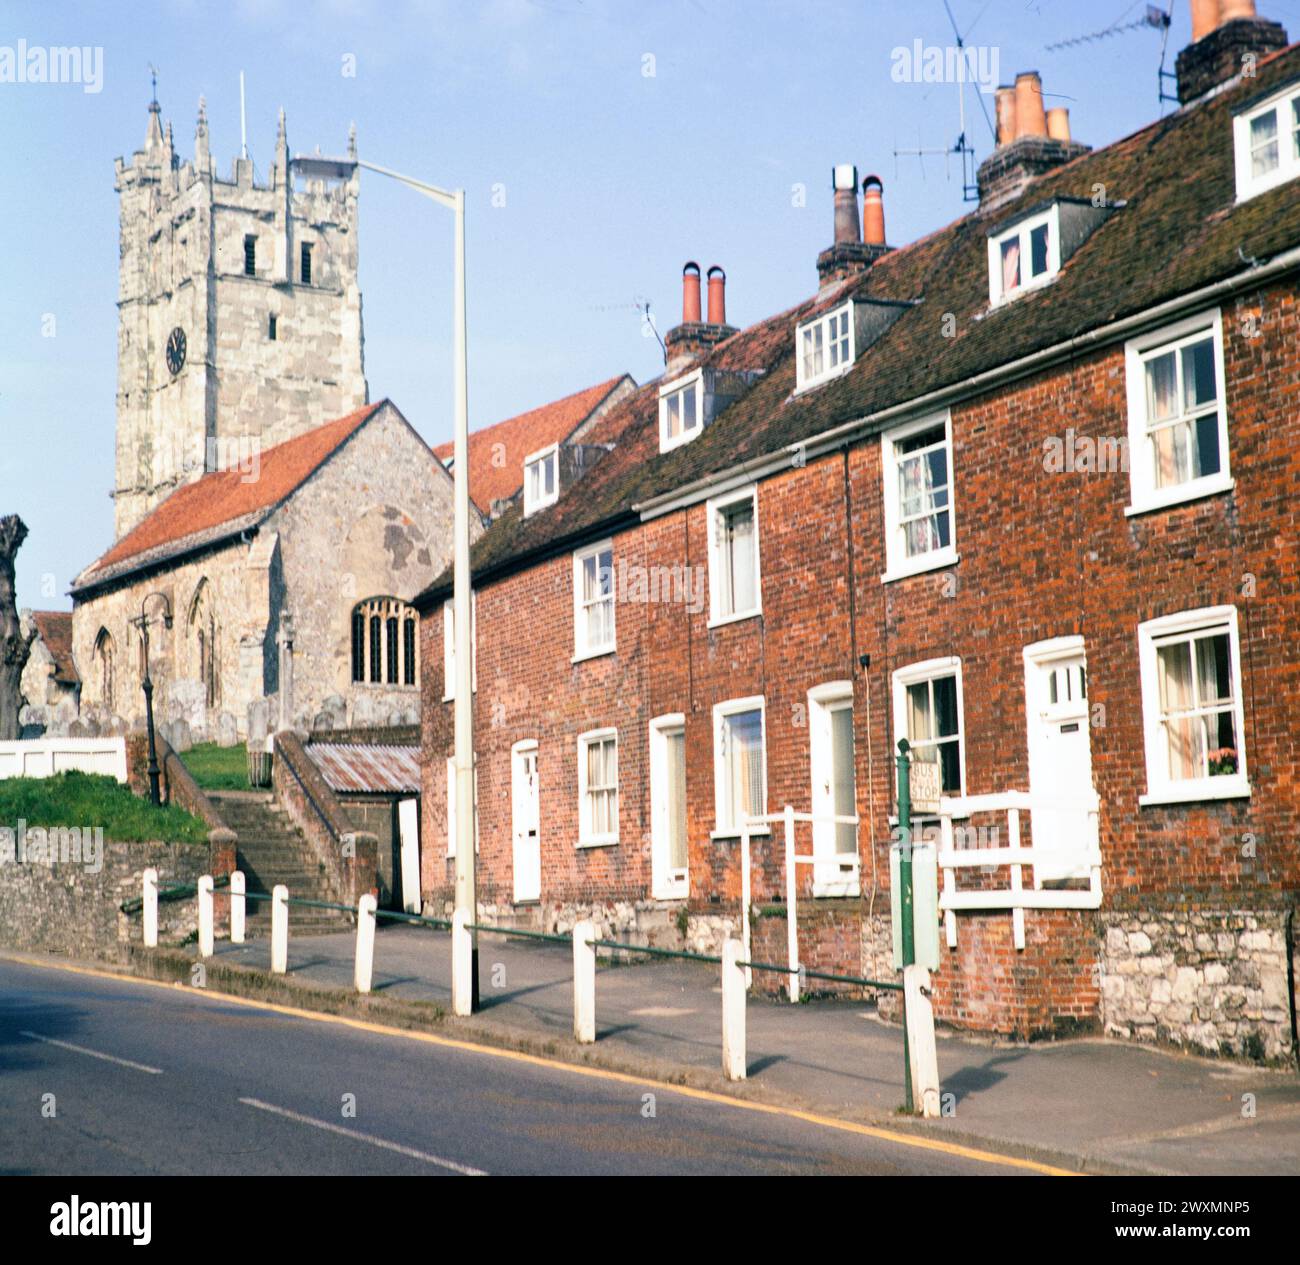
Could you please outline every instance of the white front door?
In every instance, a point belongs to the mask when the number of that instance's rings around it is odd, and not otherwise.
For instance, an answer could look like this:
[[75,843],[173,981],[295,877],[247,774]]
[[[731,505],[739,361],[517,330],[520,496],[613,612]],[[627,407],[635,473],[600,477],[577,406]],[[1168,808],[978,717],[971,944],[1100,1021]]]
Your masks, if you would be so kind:
[[684,899],[688,894],[688,869],[685,736],[684,716],[675,714],[655,719],[650,726],[652,861],[652,894],[656,900]]
[[537,744],[533,742],[518,743],[512,750],[512,798],[514,902],[538,901],[541,893],[540,817]]
[[399,800],[398,811],[400,846],[400,884],[402,907],[406,913],[420,914],[422,909],[420,879],[419,831],[419,800],[415,798]]
[[853,720],[853,698],[851,682],[838,682],[809,691],[809,745],[811,768],[811,810],[813,817],[814,873],[814,893],[819,896],[847,896],[859,894],[857,825],[833,818],[849,818],[857,816]]
[[1081,638],[1071,638],[1026,649],[1026,698],[1029,746],[1032,846],[1045,857],[1035,867],[1035,883],[1089,876],[1088,858],[1097,846],[1097,797],[1092,782],[1087,671]]

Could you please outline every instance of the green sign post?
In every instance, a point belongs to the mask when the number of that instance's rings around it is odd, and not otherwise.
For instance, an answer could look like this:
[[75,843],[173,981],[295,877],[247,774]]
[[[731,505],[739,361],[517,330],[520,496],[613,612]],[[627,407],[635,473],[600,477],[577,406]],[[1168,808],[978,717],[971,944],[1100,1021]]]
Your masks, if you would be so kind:
[[[914,897],[912,877],[911,837],[910,746],[906,738],[898,740],[897,771],[898,824],[900,848],[899,863],[900,895],[899,907],[901,927],[902,966],[904,970],[914,963]],[[903,996],[903,1020],[905,1075],[905,1110],[910,1114],[914,1112],[913,1091],[908,1032],[906,992]]]

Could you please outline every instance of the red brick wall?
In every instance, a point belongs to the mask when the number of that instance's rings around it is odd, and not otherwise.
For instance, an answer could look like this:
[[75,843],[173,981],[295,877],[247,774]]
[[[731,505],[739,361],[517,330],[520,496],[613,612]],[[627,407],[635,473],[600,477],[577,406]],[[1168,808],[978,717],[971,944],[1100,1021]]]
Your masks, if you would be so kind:
[[[669,711],[686,714],[691,911],[734,915],[739,901],[739,845],[714,840],[712,706],[728,698],[765,695],[769,808],[810,806],[806,691],[834,679],[853,681],[863,903],[872,895],[871,833],[875,832],[876,913],[888,908],[888,847],[893,780],[891,674],[902,665],[951,654],[962,657],[967,793],[1028,789],[1023,646],[1074,633],[1085,637],[1107,907],[1224,901],[1254,906],[1294,902],[1300,886],[1300,851],[1295,845],[1300,759],[1293,700],[1300,695],[1297,600],[1300,583],[1300,449],[1293,430],[1300,403],[1300,318],[1294,289],[1276,285],[1249,302],[1223,304],[1232,493],[1130,518],[1128,473],[1048,473],[1042,442],[1067,430],[1100,439],[1128,434],[1123,345],[1104,348],[952,410],[957,565],[883,585],[885,562],[880,444],[874,437],[765,479],[758,492],[763,616],[710,629],[707,610],[692,614],[679,603],[617,605],[617,653],[574,665],[571,560],[567,554],[482,587],[477,597],[480,895],[488,904],[511,899],[510,746],[525,737],[540,741],[543,901],[648,900],[651,880],[647,758],[648,721]],[[1151,617],[1220,603],[1238,608],[1251,799],[1140,808],[1146,784],[1136,626]],[[940,1015],[977,1026],[1029,1033],[1093,1019],[1097,1011],[1095,918],[1081,913],[1029,913],[1030,945],[1010,950],[1010,914],[962,915],[958,951],[947,955],[936,986]],[[448,896],[452,870],[444,864],[446,756],[451,750],[451,704],[443,704],[441,609],[423,620],[426,891]],[[620,843],[611,849],[577,850],[576,735],[609,724],[619,727]],[[615,562],[706,565],[706,510],[702,503],[625,531],[615,541]],[[770,901],[784,889],[778,826],[770,843],[755,841],[754,901]],[[823,919],[808,958],[861,970],[835,919]],[[800,888],[811,901],[809,867],[802,867]],[[1242,855],[1248,835],[1258,855]]]

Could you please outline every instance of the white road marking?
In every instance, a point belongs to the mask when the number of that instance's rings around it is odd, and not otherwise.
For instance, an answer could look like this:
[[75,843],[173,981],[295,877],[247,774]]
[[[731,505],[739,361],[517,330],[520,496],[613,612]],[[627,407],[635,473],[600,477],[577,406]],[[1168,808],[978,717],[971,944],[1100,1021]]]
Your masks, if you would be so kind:
[[359,1141],[468,1176],[488,1176],[484,1171],[329,1122],[321,1120],[251,1098],[239,1098],[241,1103],[284,1118]]
[[630,1015],[638,1017],[671,1018],[683,1017],[697,1013],[697,1009],[665,1006],[651,1006],[630,1010]]
[[149,1074],[162,1074],[162,1069],[153,1067],[50,1037],[27,1031],[20,1031],[22,1036],[67,1050],[109,1062]]

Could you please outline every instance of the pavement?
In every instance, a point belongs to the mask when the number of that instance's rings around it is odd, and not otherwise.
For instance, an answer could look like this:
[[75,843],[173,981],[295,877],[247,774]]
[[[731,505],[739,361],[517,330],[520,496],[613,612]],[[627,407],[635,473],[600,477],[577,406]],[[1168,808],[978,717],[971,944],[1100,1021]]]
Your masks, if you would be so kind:
[[[1300,1174],[1300,1077],[1296,1073],[1174,1053],[1106,1039],[1078,1039],[1029,1045],[976,1040],[941,1031],[937,1048],[946,1118],[923,1126],[926,1133],[1042,1158],[1091,1171],[1216,1174]],[[572,955],[568,946],[494,935],[480,936],[481,1013],[472,1020],[449,1021],[455,1031],[472,1024],[474,1036],[510,1042],[525,1037],[562,1056],[590,1061],[597,1055],[610,1066],[697,1083],[852,1120],[918,1127],[901,1119],[903,1064],[901,1028],[879,1019],[872,1005],[858,1001],[818,1000],[793,1005],[752,994],[747,1009],[747,1079],[741,1086],[721,1080],[721,997],[716,966],[645,957],[633,964],[602,961],[597,974],[597,1046],[581,1047],[572,1042]],[[425,929],[381,923],[377,936],[373,991],[378,997],[450,1008],[450,937]],[[348,933],[289,941],[289,975],[308,987],[352,991],[354,937]],[[217,962],[269,970],[269,941],[217,945]]]
[[[205,987],[310,1010],[323,1010],[431,1032],[718,1094],[1018,1157],[1076,1171],[1157,1174],[1300,1175],[1300,1079],[1294,1070],[1268,1069],[1087,1037],[1028,1046],[973,1039],[940,1030],[937,1050],[946,1117],[923,1123],[902,1115],[902,1033],[862,1001],[816,1000],[794,1005],[752,994],[747,1009],[747,1080],[724,1082],[720,1064],[721,999],[716,966],[656,958],[599,966],[597,982],[597,1043],[581,1047],[572,1040],[571,950],[563,945],[485,934],[480,937],[481,1011],[470,1019],[450,1019],[450,938],[443,932],[382,923],[377,934],[373,992],[360,998],[352,987],[354,935],[290,937],[288,976],[269,975],[269,942],[220,943],[206,966]],[[132,950],[132,970],[193,983],[193,947],[186,950]]]
[[413,1033],[387,1032],[312,1015],[294,1015],[194,988],[162,986],[43,962],[36,967],[12,958],[0,959],[0,1168],[4,1176],[301,1175],[833,1175],[1015,1175],[1027,1169],[890,1134],[841,1126],[620,1076]]

